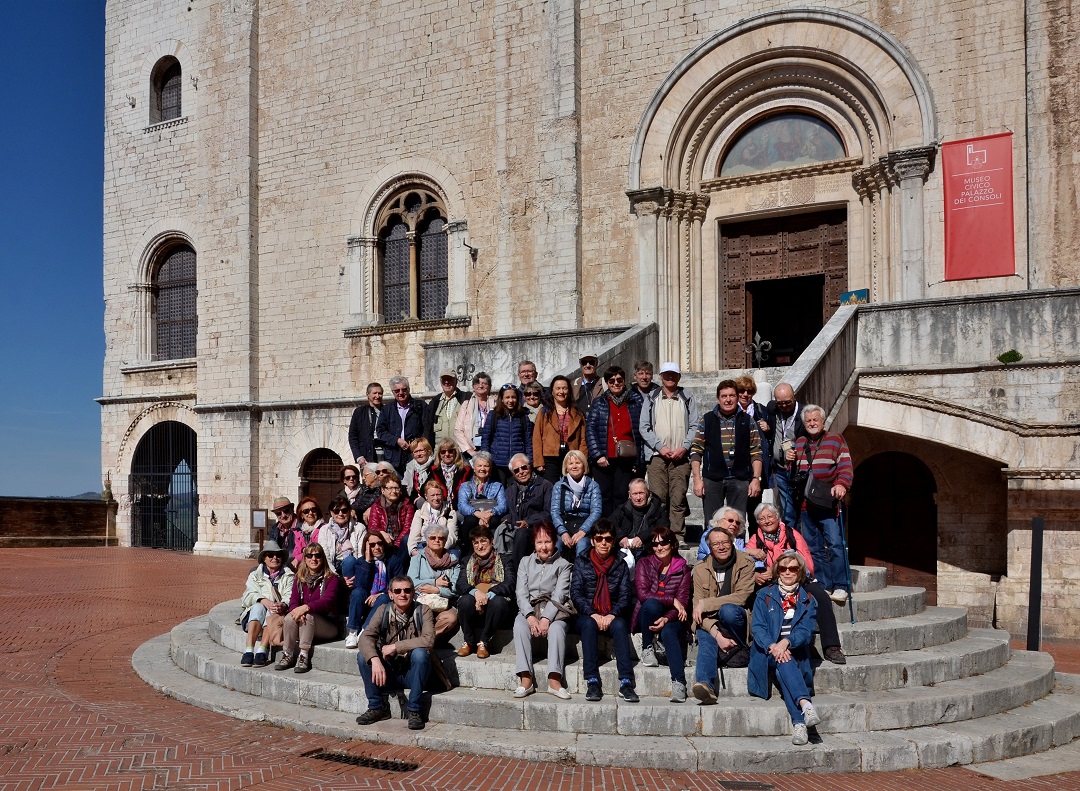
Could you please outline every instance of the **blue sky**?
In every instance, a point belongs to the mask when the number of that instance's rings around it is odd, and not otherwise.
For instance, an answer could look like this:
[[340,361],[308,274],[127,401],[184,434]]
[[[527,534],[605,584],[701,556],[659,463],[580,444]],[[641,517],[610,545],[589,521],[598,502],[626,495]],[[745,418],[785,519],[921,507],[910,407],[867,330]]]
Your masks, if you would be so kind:
[[5,374],[0,385],[0,496],[66,496],[101,488],[99,406],[92,400],[101,394],[104,347],[102,280],[102,228],[104,0],[41,0],[35,3],[8,2],[0,15],[5,31],[0,49],[0,266],[4,282],[4,306],[0,313],[0,363]]

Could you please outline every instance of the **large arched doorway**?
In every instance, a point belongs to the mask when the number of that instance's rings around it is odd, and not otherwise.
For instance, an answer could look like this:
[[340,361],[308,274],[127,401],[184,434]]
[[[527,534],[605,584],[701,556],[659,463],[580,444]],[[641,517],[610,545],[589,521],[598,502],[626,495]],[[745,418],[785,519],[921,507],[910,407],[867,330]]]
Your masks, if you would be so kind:
[[198,495],[197,490],[197,435],[190,427],[176,421],[165,421],[154,426],[143,436],[135,450],[130,472],[129,491],[132,501],[132,545],[191,551],[197,540]]
[[874,455],[858,466],[855,472],[856,485],[852,490],[848,529],[849,554],[852,563],[881,566],[888,569],[888,584],[924,587],[927,593],[927,604],[937,604],[937,526],[936,481],[930,469],[913,454],[891,451]]
[[341,457],[333,451],[325,448],[320,448],[312,451],[306,456],[301,466],[300,497],[309,496],[314,497],[325,512],[330,501],[342,487],[340,476],[343,465]]

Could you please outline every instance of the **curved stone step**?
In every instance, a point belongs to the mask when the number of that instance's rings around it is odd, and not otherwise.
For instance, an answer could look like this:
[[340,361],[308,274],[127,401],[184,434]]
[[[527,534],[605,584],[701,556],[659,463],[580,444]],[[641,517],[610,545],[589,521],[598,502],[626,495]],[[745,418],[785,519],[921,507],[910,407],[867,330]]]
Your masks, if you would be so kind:
[[306,705],[300,701],[284,702],[222,688],[185,673],[169,659],[170,635],[163,635],[144,644],[133,655],[132,666],[146,683],[178,700],[239,719],[261,721],[336,738],[545,761],[697,771],[756,772],[821,772],[896,771],[915,768],[933,768],[1020,756],[1070,742],[1080,734],[1080,696],[1072,684],[1059,684],[1051,694],[1019,709],[966,722],[887,732],[828,734],[803,747],[793,747],[787,735],[759,737],[651,737],[646,741],[629,736],[518,731],[491,727],[429,722],[423,732],[408,731],[403,720],[386,721],[371,729],[354,725],[350,715]]
[[[1008,661],[1008,634],[982,629],[967,637],[964,611],[933,608],[925,612],[903,618],[840,626],[841,639],[850,660],[842,667],[823,661],[816,672],[819,692],[846,690],[854,691],[882,689],[945,681],[992,670]],[[455,681],[464,686],[509,691],[517,686],[510,632],[501,632],[491,647],[496,651],[487,661],[471,657],[460,659],[450,651],[440,650],[450,666],[456,669]],[[214,608],[209,614],[208,631],[213,640],[238,653],[244,648],[244,635],[234,623],[237,602],[227,602]],[[316,646],[312,656],[315,669],[346,674],[355,674],[356,651],[345,649],[343,640]],[[645,668],[639,664],[635,668],[639,693],[664,697],[670,693],[670,675],[667,667]],[[576,636],[570,635],[565,676],[570,692],[584,692]],[[722,696],[745,694],[745,670],[726,670],[727,689],[718,690]],[[612,686],[617,679],[611,662],[600,668],[604,683]],[[547,659],[537,654],[535,668],[539,678],[547,678]],[[858,651],[869,647],[879,653],[872,655]],[[692,665],[696,652],[692,647],[689,661]],[[941,645],[936,651],[926,649]]]
[[[506,689],[483,689],[464,686],[432,696],[431,718],[439,721],[517,729],[637,735],[778,735],[790,731],[790,722],[778,696],[766,702],[745,695],[746,670],[727,671],[728,693],[717,706],[675,705],[654,693],[655,671],[638,675],[642,704],[627,704],[613,698],[618,682],[609,663],[601,673],[609,696],[599,704],[585,702],[579,692],[572,701],[559,701],[542,693],[520,701],[512,698]],[[914,727],[982,716],[1018,706],[1046,695],[1053,683],[1053,661],[1045,655],[1021,652],[1016,660],[981,675],[944,682],[932,687],[908,687],[868,692],[817,695],[815,699],[822,712],[821,732],[854,732]],[[308,702],[317,707],[360,713],[365,707],[359,675],[354,669],[344,673],[316,669],[305,675],[239,667],[237,652],[227,650],[209,638],[204,616],[175,627],[170,645],[174,662],[188,673],[222,686],[278,700]],[[567,667],[568,690],[584,689],[579,667]],[[513,664],[502,663],[508,678],[512,679]],[[671,689],[665,678],[663,693]]]

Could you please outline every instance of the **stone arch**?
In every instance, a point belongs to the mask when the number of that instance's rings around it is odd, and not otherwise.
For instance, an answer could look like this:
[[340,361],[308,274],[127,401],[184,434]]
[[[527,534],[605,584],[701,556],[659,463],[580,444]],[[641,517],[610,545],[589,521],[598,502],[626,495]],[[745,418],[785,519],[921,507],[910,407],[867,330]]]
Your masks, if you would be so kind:
[[[174,58],[180,63],[182,78],[182,118],[192,119],[198,115],[198,93],[197,89],[198,77],[190,49],[181,41],[174,38],[157,42],[147,53],[138,72],[139,90],[131,94],[137,97],[149,97],[155,68],[162,59],[170,57]],[[144,121],[150,116],[139,114],[140,121]],[[140,122],[140,126],[147,125]]]
[[471,249],[467,245],[466,201],[459,183],[448,169],[430,160],[420,157],[411,157],[384,166],[367,182],[354,205],[347,247],[346,267],[349,274],[349,311],[359,325],[381,324],[376,273],[377,261],[378,217],[388,199],[410,186],[429,191],[437,197],[446,209],[446,228],[448,251],[447,318],[468,316],[467,281]]
[[[639,321],[659,323],[661,357],[678,360],[691,370],[716,370],[744,341],[740,335],[718,331],[730,317],[723,302],[740,299],[723,275],[721,222],[744,221],[817,211],[842,210],[822,218],[844,242],[835,254],[813,274],[825,273],[822,324],[847,288],[870,288],[872,301],[921,297],[925,289],[925,241],[929,219],[923,212],[923,186],[932,166],[937,138],[936,113],[928,81],[900,42],[870,22],[851,13],[821,8],[762,13],[719,31],[685,56],[660,84],[640,119],[630,154],[628,188],[633,213],[638,216]],[[847,158],[777,171],[719,179],[717,164],[730,141],[744,128],[770,115],[793,110],[824,119],[843,138]]]
[[120,480],[131,466],[134,450],[144,435],[156,424],[169,421],[182,423],[192,429],[197,435],[199,431],[199,419],[192,406],[181,402],[169,401],[161,401],[148,405],[133,419],[120,442],[117,452],[114,469],[114,479]]

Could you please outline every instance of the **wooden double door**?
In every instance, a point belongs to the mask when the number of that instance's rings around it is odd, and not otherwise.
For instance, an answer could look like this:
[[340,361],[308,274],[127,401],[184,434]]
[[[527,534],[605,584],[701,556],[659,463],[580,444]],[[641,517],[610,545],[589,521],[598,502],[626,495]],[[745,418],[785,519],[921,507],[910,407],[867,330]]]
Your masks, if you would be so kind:
[[840,296],[847,288],[848,259],[847,246],[847,214],[845,208],[720,225],[720,254],[723,326],[718,328],[725,368],[750,367],[755,363],[748,345],[757,334],[772,345],[763,365],[791,365],[814,338],[840,304]]

